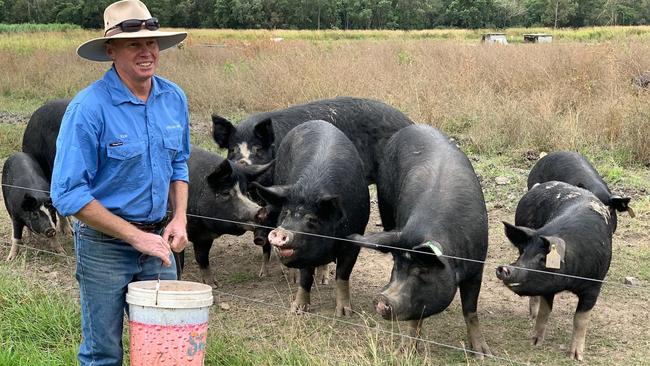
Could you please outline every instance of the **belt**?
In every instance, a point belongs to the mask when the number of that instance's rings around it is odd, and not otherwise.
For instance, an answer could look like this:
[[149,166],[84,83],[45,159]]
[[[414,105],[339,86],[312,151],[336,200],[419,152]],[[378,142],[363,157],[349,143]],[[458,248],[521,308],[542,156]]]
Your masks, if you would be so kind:
[[162,220],[154,223],[146,223],[132,222],[128,222],[137,228],[142,231],[154,233],[156,233],[163,229],[166,225],[167,224],[166,220]]

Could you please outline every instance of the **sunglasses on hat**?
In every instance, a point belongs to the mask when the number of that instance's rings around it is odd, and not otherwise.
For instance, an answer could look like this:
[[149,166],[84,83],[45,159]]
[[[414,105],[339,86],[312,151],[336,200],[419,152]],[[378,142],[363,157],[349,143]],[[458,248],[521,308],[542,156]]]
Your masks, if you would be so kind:
[[105,31],[105,37],[109,37],[119,33],[126,32],[137,32],[143,29],[147,29],[151,31],[158,30],[160,27],[158,19],[154,17],[145,20],[135,19],[130,19],[123,21]]

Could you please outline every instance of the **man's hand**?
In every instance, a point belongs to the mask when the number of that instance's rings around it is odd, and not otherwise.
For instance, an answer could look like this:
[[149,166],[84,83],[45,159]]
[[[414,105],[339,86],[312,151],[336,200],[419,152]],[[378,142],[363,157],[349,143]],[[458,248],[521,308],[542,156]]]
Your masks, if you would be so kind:
[[188,240],[186,228],[186,222],[183,217],[179,219],[177,218],[172,219],[166,227],[163,233],[162,238],[166,243],[169,243],[170,248],[175,252],[180,252],[187,246]]
[[171,253],[170,248],[170,244],[162,237],[158,235],[141,231],[136,229],[137,231],[133,238],[128,241],[135,249],[144,254],[160,258],[165,266],[169,267],[172,264],[169,258]]

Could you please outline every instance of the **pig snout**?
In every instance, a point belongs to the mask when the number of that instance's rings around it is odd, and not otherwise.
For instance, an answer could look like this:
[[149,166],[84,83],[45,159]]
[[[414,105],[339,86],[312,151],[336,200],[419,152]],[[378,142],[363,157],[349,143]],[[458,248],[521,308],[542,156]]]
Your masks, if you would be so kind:
[[290,244],[293,238],[293,234],[290,232],[282,228],[276,228],[270,232],[268,236],[269,242],[273,245],[278,247],[282,247],[286,246]]
[[496,269],[496,275],[498,279],[503,280],[507,280],[511,278],[512,272],[509,266],[498,266]]
[[254,239],[253,241],[255,245],[259,246],[263,246],[267,243],[268,231],[268,230],[259,229],[254,231]]
[[46,229],[44,234],[45,234],[46,237],[51,238],[55,236],[56,232],[57,231],[53,228],[50,228]]
[[382,295],[380,295],[374,300],[374,304],[376,312],[382,316],[382,318],[386,319],[390,319],[392,315],[392,307],[386,297]]

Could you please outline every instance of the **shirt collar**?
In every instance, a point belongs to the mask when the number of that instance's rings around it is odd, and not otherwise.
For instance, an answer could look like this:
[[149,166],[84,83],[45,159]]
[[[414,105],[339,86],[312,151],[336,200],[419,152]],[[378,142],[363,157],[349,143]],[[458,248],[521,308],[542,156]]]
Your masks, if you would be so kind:
[[[122,103],[129,102],[135,104],[146,104],[134,95],[121,80],[116,70],[114,65],[113,65],[106,73],[103,78],[104,82],[108,85],[108,90],[114,105],[118,105]],[[150,98],[154,98],[163,93],[167,92],[169,88],[165,83],[160,82],[159,78],[155,74],[152,79],[152,89],[150,93]]]

